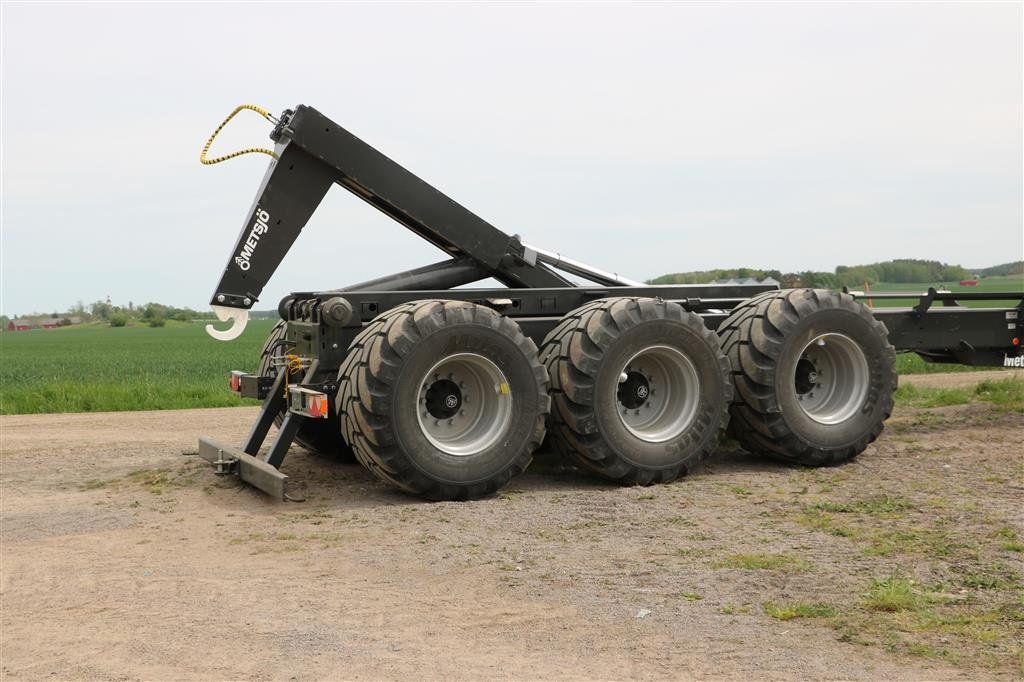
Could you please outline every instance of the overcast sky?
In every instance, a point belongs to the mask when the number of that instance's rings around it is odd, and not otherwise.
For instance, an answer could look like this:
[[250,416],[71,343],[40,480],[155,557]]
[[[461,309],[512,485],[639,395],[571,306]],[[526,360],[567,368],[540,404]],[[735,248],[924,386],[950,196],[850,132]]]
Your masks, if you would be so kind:
[[[207,168],[196,160],[203,141],[234,105],[252,101],[276,112],[302,102],[313,106],[498,227],[599,267],[642,280],[668,272],[742,266],[801,271],[911,256],[979,267],[1022,258],[1022,4],[541,4],[43,4],[2,3],[2,313],[63,310],[78,300],[206,306],[270,159],[255,154]],[[440,252],[335,186],[265,290],[258,308],[271,308],[290,290],[332,288],[438,260]],[[217,145],[219,151],[268,143],[269,124],[247,112]]]

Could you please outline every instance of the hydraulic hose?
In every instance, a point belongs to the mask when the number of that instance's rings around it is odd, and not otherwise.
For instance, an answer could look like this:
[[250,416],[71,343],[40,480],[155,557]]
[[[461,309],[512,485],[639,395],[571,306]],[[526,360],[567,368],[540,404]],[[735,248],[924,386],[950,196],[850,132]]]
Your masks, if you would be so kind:
[[235,108],[213,132],[204,145],[200,154],[200,162],[205,165],[211,165],[249,153],[263,153],[277,159],[277,155],[274,151],[264,148],[248,148],[208,160],[206,156],[216,137],[231,120],[239,113],[244,110],[248,110],[256,112],[272,123],[277,123],[277,119],[270,114],[266,109],[252,104],[242,104]]

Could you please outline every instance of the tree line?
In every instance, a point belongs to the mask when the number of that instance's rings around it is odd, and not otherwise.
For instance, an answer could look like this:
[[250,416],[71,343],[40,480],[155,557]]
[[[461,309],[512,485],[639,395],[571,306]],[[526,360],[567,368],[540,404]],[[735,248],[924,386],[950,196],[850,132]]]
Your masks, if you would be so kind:
[[154,327],[165,326],[167,319],[188,322],[195,320],[211,320],[216,319],[212,311],[197,311],[188,307],[179,307],[153,302],[137,305],[130,301],[125,305],[113,304],[109,298],[87,304],[80,300],[63,312],[41,313],[33,313],[21,315],[0,316],[4,330],[12,318],[26,317],[31,318],[55,318],[65,325],[71,325],[74,318],[81,322],[104,322],[116,327],[122,327],[132,323],[142,323]]
[[720,269],[667,274],[648,281],[652,284],[704,284],[717,280],[754,278],[760,280],[771,277],[787,288],[805,286],[819,288],[861,287],[866,281],[869,285],[879,282],[936,284],[941,283],[951,283],[971,278],[976,274],[987,276],[1024,273],[1024,262],[1019,261],[986,268],[978,272],[972,272],[961,266],[928,260],[914,259],[897,259],[870,264],[850,266],[840,265],[833,272],[807,271],[783,273],[778,270],[750,268]]

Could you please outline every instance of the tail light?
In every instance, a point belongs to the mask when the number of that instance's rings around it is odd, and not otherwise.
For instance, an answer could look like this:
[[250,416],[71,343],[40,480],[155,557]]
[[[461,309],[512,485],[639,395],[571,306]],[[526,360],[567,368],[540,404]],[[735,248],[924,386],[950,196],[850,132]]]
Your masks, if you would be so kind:
[[329,395],[321,390],[293,385],[288,388],[288,408],[290,412],[312,418],[319,418],[328,419],[330,411]]
[[326,418],[328,413],[328,407],[327,396],[321,393],[309,396],[307,402],[307,407],[310,417]]

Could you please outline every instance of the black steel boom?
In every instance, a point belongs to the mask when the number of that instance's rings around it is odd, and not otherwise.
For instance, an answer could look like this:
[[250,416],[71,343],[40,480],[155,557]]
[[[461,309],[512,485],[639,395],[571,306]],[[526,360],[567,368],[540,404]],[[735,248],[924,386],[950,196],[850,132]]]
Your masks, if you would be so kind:
[[496,228],[311,107],[300,105],[293,111],[286,111],[272,134],[279,158],[271,163],[210,304],[247,310],[255,304],[266,284],[333,183],[338,184],[456,259],[471,259],[485,277],[493,277],[510,288],[572,286],[569,281],[526,252],[519,239]]

